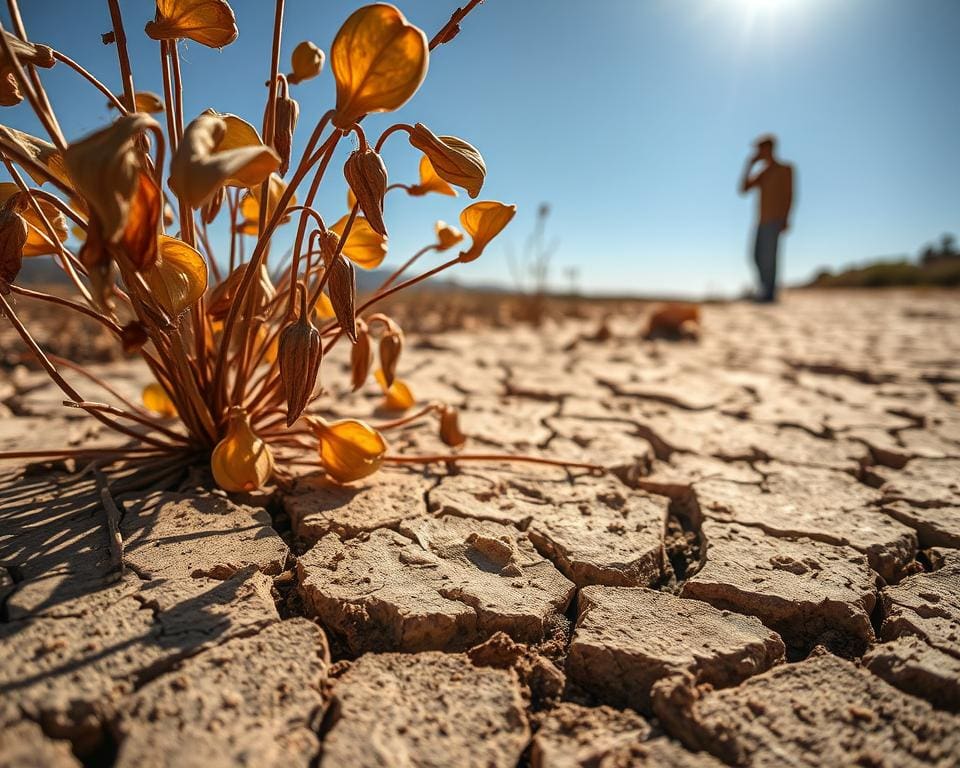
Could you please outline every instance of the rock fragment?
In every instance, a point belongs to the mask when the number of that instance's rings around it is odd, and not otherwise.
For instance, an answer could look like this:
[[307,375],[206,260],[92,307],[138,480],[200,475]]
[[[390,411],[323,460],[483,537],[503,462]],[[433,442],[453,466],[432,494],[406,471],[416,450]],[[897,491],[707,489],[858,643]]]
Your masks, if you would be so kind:
[[319,481],[304,483],[296,494],[285,496],[283,502],[296,534],[303,539],[315,542],[331,532],[344,540],[381,527],[396,527],[401,520],[422,515],[424,511],[424,494],[435,484],[434,480],[417,474],[405,472],[382,472],[359,484],[346,486]]
[[282,571],[288,552],[286,545],[274,530],[268,513],[262,509],[239,505],[219,496],[160,492],[145,497],[124,499],[125,512],[120,526],[125,546],[125,561],[144,578],[181,578],[205,576],[216,578],[226,578],[247,565],[254,565],[265,574],[276,575]]
[[566,660],[569,679],[604,703],[650,712],[650,689],[660,679],[687,672],[699,682],[718,688],[731,686],[782,661],[785,649],[780,637],[766,628],[756,618],[719,610],[705,603],[643,588],[593,587],[583,588],[579,594],[579,617]]
[[533,739],[531,754],[531,765],[535,768],[583,768],[605,764],[632,744],[647,739],[652,731],[645,719],[629,711],[620,711],[607,706],[587,707],[568,702],[564,702],[540,716],[539,727]]
[[667,730],[693,749],[705,749],[730,765],[745,766],[899,765],[910,766],[948,766],[960,755],[960,718],[934,709],[928,703],[905,694],[869,672],[822,651],[801,662],[779,666],[732,689],[704,692],[679,685],[664,686],[655,692],[654,708]]
[[705,562],[701,569],[683,584],[681,596],[707,602],[718,608],[755,616],[782,636],[785,642],[801,650],[823,643],[852,654],[860,653],[875,638],[870,617],[876,603],[875,576],[864,555],[845,547],[837,547],[809,540],[770,536],[756,527],[704,520],[701,528],[707,544]]
[[381,528],[343,543],[332,534],[321,539],[298,563],[299,587],[308,611],[320,618],[353,655],[367,651],[401,650],[406,651],[465,649],[501,631],[520,642],[538,642],[566,608],[575,587],[533,549],[523,532],[493,522],[447,516],[436,518],[420,518],[403,523],[400,532]]
[[926,459],[918,458],[910,461],[900,470],[879,468],[877,473],[887,481],[881,488],[885,502],[904,501],[913,506],[924,508],[942,507],[960,511],[960,459]]
[[21,721],[14,724],[0,728],[0,768],[80,768],[82,764],[72,754],[69,742],[50,739],[45,736],[38,725],[29,721]]
[[131,575],[112,586],[71,600],[56,614],[0,624],[0,643],[6,658],[0,669],[0,688],[5,691],[0,715],[9,716],[8,708],[15,708],[42,726],[46,734],[71,740],[79,754],[96,746],[104,723],[113,717],[122,698],[140,684],[171,668],[177,661],[235,637],[257,631],[279,618],[270,592],[271,580],[251,566],[222,581],[203,579],[156,579],[145,583]]
[[531,737],[519,684],[513,671],[473,666],[465,655],[430,652],[416,654],[368,654],[355,661],[334,685],[328,718],[331,727],[325,737],[320,765],[329,768],[348,765],[362,768],[389,765],[441,766],[452,763],[479,768],[514,768]]
[[927,644],[919,638],[905,635],[892,641],[877,645],[863,657],[864,667],[906,693],[927,700],[935,707],[955,712],[960,711],[960,660]]
[[884,587],[882,597],[884,618],[880,634],[885,641],[910,634],[919,637],[932,646],[960,660],[960,552],[952,550],[941,550],[937,552],[944,561],[941,567],[929,573],[919,573],[905,579],[895,586]]
[[914,530],[878,511],[880,494],[845,473],[821,468],[801,467],[772,463],[760,463],[756,468],[765,476],[759,486],[710,477],[694,484],[696,496],[703,514],[713,519],[755,526],[774,536],[804,537],[834,545],[851,547],[866,554],[871,566],[887,581],[897,580],[913,562],[918,547]]
[[212,768],[244,764],[260,766],[309,766],[319,751],[319,741],[310,724],[322,705],[321,687],[329,660],[323,632],[309,621],[297,618],[277,623],[252,636],[236,638],[185,661],[180,667],[148,683],[126,701],[115,729],[120,745],[116,765],[141,768],[203,765]]

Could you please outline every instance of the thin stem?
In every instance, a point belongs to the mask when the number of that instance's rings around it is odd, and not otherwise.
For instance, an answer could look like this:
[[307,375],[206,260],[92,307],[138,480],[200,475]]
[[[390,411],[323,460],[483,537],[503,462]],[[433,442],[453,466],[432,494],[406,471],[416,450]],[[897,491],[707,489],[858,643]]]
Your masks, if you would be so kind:
[[385,456],[383,461],[389,463],[404,464],[456,463],[464,461],[523,463],[529,463],[573,469],[583,469],[596,472],[606,473],[607,469],[600,465],[543,458],[531,456],[489,453],[491,454],[461,454],[410,456]]
[[127,47],[127,42],[118,0],[108,0],[114,36],[114,42],[116,46],[124,96],[128,110],[132,112],[136,110],[134,82]]
[[418,251],[399,268],[386,279],[378,288],[376,294],[386,289],[419,259],[423,255],[438,248],[438,244],[432,244],[422,248]]
[[53,55],[55,59],[62,62],[82,76],[103,94],[115,108],[119,110],[121,114],[128,114],[130,110],[111,92],[109,88],[105,85],[91,73],[67,55],[53,49]]

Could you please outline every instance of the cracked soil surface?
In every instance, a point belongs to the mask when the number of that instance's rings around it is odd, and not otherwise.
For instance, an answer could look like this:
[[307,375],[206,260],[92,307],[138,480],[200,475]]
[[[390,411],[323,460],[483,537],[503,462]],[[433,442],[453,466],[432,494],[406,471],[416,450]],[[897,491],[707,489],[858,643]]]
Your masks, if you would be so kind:
[[[630,305],[607,318],[601,335],[594,319],[409,337],[400,372],[422,402],[438,398],[459,408],[470,451],[522,453],[604,464],[606,476],[533,465],[468,463],[414,470],[389,469],[350,487],[329,486],[317,473],[302,475],[290,491],[227,499],[199,470],[120,497],[121,565],[94,480],[56,467],[0,464],[0,766],[536,766],[954,766],[960,764],[960,304],[957,293],[789,293],[781,306],[706,305],[698,341],[643,341],[644,307]],[[0,450],[113,444],[114,439],[66,408],[40,373],[0,370]],[[392,448],[408,454],[446,452],[429,423],[390,433]],[[320,398],[321,406],[343,414],[368,415],[380,402],[374,386],[351,396]],[[145,375],[133,362],[101,366],[119,392],[137,396]]]

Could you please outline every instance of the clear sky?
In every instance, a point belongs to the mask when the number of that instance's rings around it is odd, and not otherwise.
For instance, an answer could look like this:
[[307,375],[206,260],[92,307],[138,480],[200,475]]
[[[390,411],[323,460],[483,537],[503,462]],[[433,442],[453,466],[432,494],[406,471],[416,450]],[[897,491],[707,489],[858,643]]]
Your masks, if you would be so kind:
[[[519,214],[498,243],[455,275],[464,282],[509,282],[504,244],[522,244],[542,200],[553,205],[549,231],[561,241],[555,260],[556,286],[563,286],[562,269],[575,265],[586,291],[734,295],[751,280],[747,243],[755,205],[734,189],[751,141],[760,132],[777,132],[782,156],[797,165],[798,197],[793,228],[784,247],[786,279],[803,280],[824,265],[837,266],[883,255],[912,254],[945,231],[960,232],[960,0],[487,0],[467,20],[459,38],[434,52],[425,84],[399,113],[372,116],[363,124],[371,134],[398,120],[424,122],[437,133],[460,135],[481,149],[489,169],[482,197],[518,203]],[[187,118],[209,107],[260,122],[265,98],[273,4],[264,0],[232,0],[241,36],[221,52],[187,41],[182,50]],[[115,50],[98,37],[110,27],[105,1],[26,0],[23,10],[29,37],[67,52],[119,92]],[[455,221],[467,198],[407,198],[391,192],[387,214],[392,262],[397,263],[430,239],[435,218]],[[42,74],[69,140],[104,124],[111,117],[102,97],[62,65]],[[327,50],[340,24],[361,2],[351,0],[289,0],[282,59],[304,38]],[[161,93],[158,44],[141,33],[154,5],[146,0],[122,0],[137,88]],[[293,90],[301,105],[300,141],[333,101],[334,82],[329,70]],[[458,3],[441,0],[398,0],[408,18],[432,36]],[[389,142],[385,154],[392,181],[415,181],[417,154],[402,140]],[[333,222],[345,209],[341,156],[318,203],[322,214]],[[0,110],[0,123],[39,132],[25,105]]]

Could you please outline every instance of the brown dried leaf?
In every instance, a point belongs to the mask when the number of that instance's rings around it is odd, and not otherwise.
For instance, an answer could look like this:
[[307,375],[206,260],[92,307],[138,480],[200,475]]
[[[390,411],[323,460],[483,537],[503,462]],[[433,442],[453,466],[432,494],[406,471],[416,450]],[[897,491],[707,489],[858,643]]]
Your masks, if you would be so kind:
[[421,123],[417,123],[409,135],[410,144],[421,150],[429,159],[436,173],[447,182],[465,189],[471,198],[477,198],[485,179],[486,169],[482,156],[477,149],[464,140],[450,136],[437,136]]
[[9,293],[9,285],[16,279],[22,264],[22,251],[27,240],[28,230],[27,223],[20,213],[23,209],[24,202],[22,195],[18,193],[10,197],[0,208],[0,293]]
[[70,178],[65,166],[63,157],[54,145],[46,141],[15,129],[0,125],[0,139],[16,148],[24,155],[46,170],[48,175],[42,175],[29,166],[24,168],[35,182],[42,185],[51,177],[59,181],[68,187],[73,187]]

